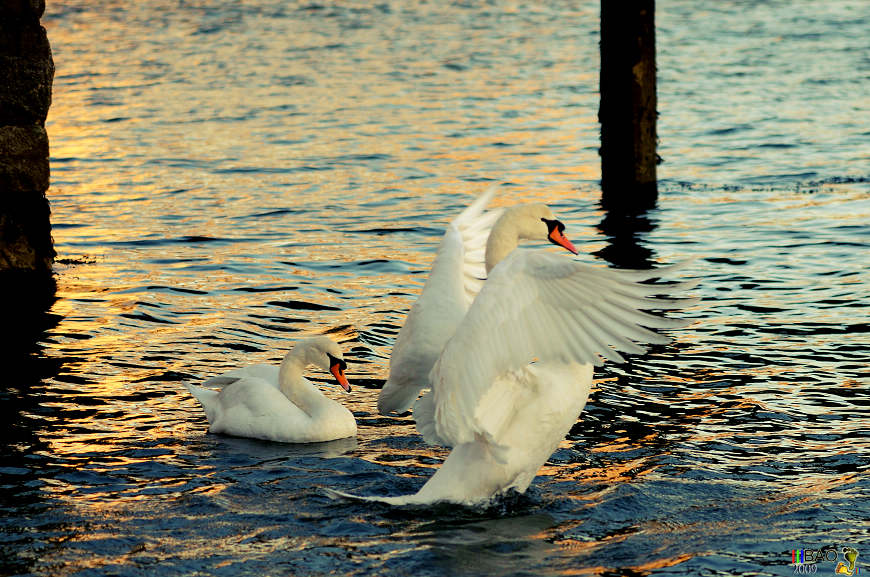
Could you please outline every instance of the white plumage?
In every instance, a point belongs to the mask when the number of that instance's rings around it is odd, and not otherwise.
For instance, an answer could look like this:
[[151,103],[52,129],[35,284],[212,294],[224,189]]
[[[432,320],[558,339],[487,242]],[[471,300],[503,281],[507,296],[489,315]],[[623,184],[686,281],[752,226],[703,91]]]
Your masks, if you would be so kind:
[[426,283],[418,299],[410,310],[394,344],[388,378],[379,395],[378,408],[383,415],[392,412],[402,413],[410,409],[422,389],[428,386],[428,374],[448,340],[454,333],[480,289],[486,276],[484,257],[487,240],[493,224],[502,213],[501,209],[486,211],[486,207],[496,189],[492,188],[480,196],[449,225],[444,235]]
[[[522,412],[543,411],[528,403],[538,400],[544,404],[551,393],[539,387],[534,398],[521,401],[518,393],[509,391],[527,390],[531,385],[527,380],[522,386],[505,387],[506,376],[531,366],[551,368],[574,364],[601,366],[601,356],[616,362],[625,360],[616,350],[637,354],[646,350],[635,342],[666,343],[669,339],[646,328],[671,328],[684,326],[684,322],[645,313],[642,309],[675,307],[681,302],[652,297],[663,290],[671,291],[686,285],[647,285],[636,282],[661,276],[662,271],[620,271],[591,266],[546,251],[517,249],[494,268],[474,303],[453,335],[446,344],[429,377],[434,406],[434,435],[427,440],[451,446],[482,440],[492,445],[503,445],[503,427],[496,426]],[[430,429],[415,412],[418,428]],[[583,383],[577,389],[580,395],[588,385]],[[550,376],[544,371],[542,379]]]
[[289,443],[323,442],[354,436],[356,432],[356,422],[351,412],[341,404],[323,395],[302,373],[307,366],[315,365],[332,374],[345,390],[349,392],[350,387],[344,375],[345,366],[340,348],[329,337],[321,336],[301,340],[288,352],[279,367],[261,364],[236,369],[204,381],[207,386],[224,386],[220,391],[187,384],[191,393],[202,404],[210,425],[209,432]]
[[[617,362],[624,360],[618,351],[636,354],[645,350],[639,343],[666,343],[670,339],[650,330],[685,326],[685,321],[662,318],[644,310],[683,308],[694,300],[661,298],[656,295],[687,289],[691,283],[642,284],[674,270],[675,266],[646,271],[622,271],[593,266],[540,250],[516,249],[520,239],[549,240],[577,254],[572,244],[561,234],[564,227],[544,204],[526,204],[497,212],[484,210],[492,195],[492,189],[473,202],[447,229],[429,278],[399,334],[391,359],[390,376],[378,400],[381,413],[405,411],[423,387],[431,389],[413,404],[417,429],[427,442],[453,447],[444,463],[416,494],[396,497],[360,497],[330,490],[334,496],[377,501],[398,505],[447,501],[468,504],[479,503],[507,490],[525,491],[540,468],[576,421],[587,400],[592,382],[593,367],[602,364],[601,357]],[[488,277],[469,284],[467,278],[480,272],[484,264]],[[482,255],[479,244],[486,237],[486,250]]]

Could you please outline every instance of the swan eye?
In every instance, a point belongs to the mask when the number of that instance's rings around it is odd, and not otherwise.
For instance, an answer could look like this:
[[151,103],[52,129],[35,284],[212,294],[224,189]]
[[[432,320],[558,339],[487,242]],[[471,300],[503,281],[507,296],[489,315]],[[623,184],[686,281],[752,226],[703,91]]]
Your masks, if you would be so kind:
[[343,359],[339,359],[335,357],[329,353],[327,353],[329,360],[329,367],[333,367],[337,364],[341,371],[345,371],[347,367],[346,363]]
[[564,232],[565,228],[564,224],[557,220],[552,220],[544,218],[540,218],[548,227],[548,233],[551,234],[554,230],[558,230],[559,234],[560,233]]

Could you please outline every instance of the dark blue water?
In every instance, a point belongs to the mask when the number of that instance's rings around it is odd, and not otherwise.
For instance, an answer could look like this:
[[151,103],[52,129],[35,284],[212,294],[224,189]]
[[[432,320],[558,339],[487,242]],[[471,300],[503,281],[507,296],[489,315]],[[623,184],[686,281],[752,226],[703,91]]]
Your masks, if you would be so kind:
[[[52,147],[52,204],[59,290],[57,303],[25,331],[0,394],[5,442],[0,454],[0,574],[61,575],[792,575],[791,550],[852,545],[863,573],[870,569],[870,393],[867,373],[870,240],[870,61],[867,50],[870,11],[865,1],[658,1],[660,202],[658,208],[628,221],[600,210],[597,108],[598,3],[329,3],[165,1],[130,3],[50,0],[44,20],[58,67],[48,128]],[[404,510],[331,501],[322,488],[370,494],[414,493],[447,454],[423,444],[410,419],[379,417],[374,408],[393,340],[424,279],[445,223],[490,182],[503,182],[499,205],[537,199],[551,203],[586,262],[661,264],[696,257],[685,276],[700,279],[692,327],[674,332],[674,343],[599,370],[587,409],[525,495],[512,495],[483,510],[446,506]],[[354,395],[325,390],[351,407],[360,425],[358,438],[313,446],[292,446],[209,435],[203,413],[182,385],[248,362],[277,361],[297,337],[328,332],[344,343]],[[834,563],[822,562],[817,574],[833,574]]]

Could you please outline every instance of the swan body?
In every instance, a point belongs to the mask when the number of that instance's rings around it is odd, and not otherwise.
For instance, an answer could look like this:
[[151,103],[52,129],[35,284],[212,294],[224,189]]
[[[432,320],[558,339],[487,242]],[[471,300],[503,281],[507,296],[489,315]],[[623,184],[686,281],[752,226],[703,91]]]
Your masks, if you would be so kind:
[[[507,391],[517,405],[527,407],[516,412],[502,423],[499,446],[481,439],[455,445],[446,459],[416,494],[391,497],[360,496],[329,489],[330,496],[355,500],[379,502],[397,506],[430,504],[436,502],[449,502],[470,505],[483,503],[508,490],[525,492],[539,469],[556,449],[568,430],[574,425],[586,402],[592,383],[592,365],[572,363],[533,363],[520,370],[501,375],[494,385],[495,389]],[[432,397],[425,394],[415,405],[414,414],[420,428],[420,414],[435,407],[426,407]]]
[[[396,340],[390,360],[389,376],[379,395],[378,406],[380,414],[401,413],[410,409],[422,389],[429,386],[429,374],[448,340],[453,336],[475,299],[491,269],[517,246],[520,239],[540,240],[547,239],[576,254],[576,248],[560,234],[564,227],[555,218],[549,208],[542,204],[531,204],[509,209],[485,210],[496,189],[491,187],[477,198],[448,226],[440,245],[429,276],[419,297],[410,310]],[[553,230],[541,221],[556,223]]]
[[209,432],[289,443],[321,442],[356,436],[356,422],[351,412],[341,404],[323,395],[302,373],[308,365],[314,365],[332,373],[341,386],[349,393],[350,387],[344,375],[345,364],[338,345],[328,337],[322,336],[298,341],[285,356],[280,367],[262,364],[240,368],[207,380],[206,385],[225,385],[220,391],[187,384],[191,394],[202,404],[210,425]]
[[[619,271],[593,266],[544,251],[517,248],[520,239],[547,239],[577,254],[574,247],[562,234],[564,227],[544,204],[529,204],[507,208],[490,228],[484,257],[486,279],[471,302],[441,325],[427,346],[440,349],[436,355],[429,350],[417,357],[412,380],[393,379],[392,364],[411,365],[414,349],[398,349],[398,340],[420,342],[429,327],[426,320],[431,304],[450,300],[433,292],[453,285],[434,274],[442,255],[458,253],[444,245],[452,231],[445,234],[432,274],[412,311],[415,325],[402,327],[391,361],[391,378],[385,385],[417,394],[422,387],[432,389],[414,402],[414,416],[418,430],[428,443],[453,447],[444,463],[416,494],[394,497],[360,497],[332,491],[332,495],[402,505],[444,501],[476,505],[510,489],[523,493],[583,410],[592,384],[593,367],[602,364],[601,357],[621,363],[624,359],[617,350],[637,354],[645,350],[638,342],[665,343],[670,339],[648,329],[685,326],[685,322],[643,312],[651,308],[680,308],[694,301],[662,298],[655,296],[689,287],[689,282],[660,285],[640,284],[674,268],[666,267],[653,271]],[[402,406],[378,401],[380,411]],[[455,278],[463,269],[454,262],[451,271]],[[399,398],[395,391],[388,391],[388,400]],[[483,214],[481,205],[475,214]]]

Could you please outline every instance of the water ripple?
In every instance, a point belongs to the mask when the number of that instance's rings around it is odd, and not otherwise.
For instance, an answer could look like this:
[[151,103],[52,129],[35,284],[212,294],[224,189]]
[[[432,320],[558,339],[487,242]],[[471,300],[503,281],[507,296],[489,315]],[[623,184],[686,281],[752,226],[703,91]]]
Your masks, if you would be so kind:
[[[598,6],[557,1],[536,5],[453,3],[158,2],[107,4],[59,0],[48,3],[45,19],[57,68],[48,130],[52,141],[52,207],[59,291],[50,313],[21,328],[0,401],[6,410],[0,456],[0,565],[4,574],[63,575],[192,575],[334,574],[641,575],[783,574],[792,550],[834,543],[866,550],[870,463],[866,252],[870,213],[865,92],[867,15],[852,0],[746,3],[674,1],[658,8],[660,208],[632,220],[604,214],[598,203]],[[525,495],[506,495],[484,510],[441,506],[404,510],[331,501],[322,489],[390,495],[417,491],[448,453],[422,444],[410,416],[378,416],[375,404],[396,335],[425,277],[446,224],[478,191],[502,181],[498,205],[538,199],[555,207],[585,259],[634,266],[697,258],[684,274],[700,281],[691,326],[671,333],[675,342],[598,371],[587,408]],[[354,393],[346,397],[321,374],[311,378],[351,408],[360,426],[357,438],[310,446],[295,446],[209,435],[203,412],[183,387],[244,363],[279,362],[294,338],[329,333],[343,343]]]

